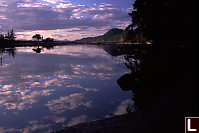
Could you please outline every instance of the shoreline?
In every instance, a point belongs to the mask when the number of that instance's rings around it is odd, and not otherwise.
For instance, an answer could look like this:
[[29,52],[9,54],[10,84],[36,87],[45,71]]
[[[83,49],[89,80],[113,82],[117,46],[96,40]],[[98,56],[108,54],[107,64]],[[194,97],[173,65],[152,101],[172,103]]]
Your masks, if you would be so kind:
[[[180,133],[185,131],[184,122],[185,124],[185,117],[198,116],[198,104],[197,100],[198,100],[197,96],[198,92],[197,87],[197,75],[195,72],[197,69],[197,62],[188,62],[192,65],[192,69],[188,72],[186,77],[177,84],[166,89],[164,93],[158,95],[158,97],[154,102],[153,100],[146,106],[137,110],[137,111],[122,115],[114,116],[110,118],[106,118],[101,120],[92,121],[78,124],[73,126],[67,127],[61,130],[53,132],[51,133],[94,133],[92,132],[101,133],[158,133]],[[146,101],[150,99],[146,98],[142,100]],[[182,63],[184,62],[179,62]]]
[[[126,114],[125,115],[115,116],[111,118],[107,118],[102,120],[98,120],[85,123],[78,124],[70,127],[66,127],[66,128],[59,131],[53,133],[91,133],[95,132],[102,133],[110,133],[108,132],[117,133],[152,133],[169,133],[167,132],[174,133],[180,133],[184,131],[184,118],[187,116],[193,116],[194,112],[192,112],[186,108],[182,108],[176,109],[176,107],[173,108],[173,111],[167,111],[172,107],[167,103],[169,99],[164,95],[162,100],[144,109],[139,111]],[[174,100],[173,98],[177,97],[176,92],[172,96],[170,100]],[[188,106],[191,107],[191,105]]]
[[134,43],[130,43],[114,42],[83,42],[67,41],[55,41],[51,42],[45,41],[0,41],[0,47],[19,47],[36,46],[54,46],[71,45],[113,45],[120,46],[118,45],[127,46],[125,45],[130,46],[147,45],[150,45],[148,44]]

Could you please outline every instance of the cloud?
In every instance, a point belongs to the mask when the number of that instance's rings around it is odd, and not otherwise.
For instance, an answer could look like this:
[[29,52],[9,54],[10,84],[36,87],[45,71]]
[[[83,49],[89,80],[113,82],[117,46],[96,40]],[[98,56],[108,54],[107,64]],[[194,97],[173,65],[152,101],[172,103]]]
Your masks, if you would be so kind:
[[52,125],[50,124],[46,124],[40,123],[37,121],[30,121],[29,123],[31,124],[23,129],[23,133],[39,132],[51,132],[50,128],[48,128]]
[[[41,30],[48,30],[67,29],[78,28],[82,31],[88,30],[93,27],[100,30],[102,28],[106,30],[112,27],[125,28],[124,26],[130,22],[130,19],[126,10],[122,9],[110,4],[102,3],[101,5],[93,7],[89,7],[85,5],[76,5],[71,3],[67,3],[70,1],[60,0],[44,0],[53,4],[57,3],[57,6],[50,6],[46,4],[37,2],[36,0],[27,0],[29,1],[23,0],[10,0],[6,1],[4,0],[0,2],[0,4],[5,6],[0,6],[0,10],[3,10],[0,13],[0,22],[3,26],[3,30],[6,31],[11,28],[15,29],[15,31],[19,32]],[[124,25],[121,25],[122,22]],[[107,27],[106,29],[103,27]]]
[[49,90],[51,89],[47,89],[45,90],[37,91],[33,91],[31,92],[30,90],[26,90],[22,91],[21,90],[11,91],[0,92],[0,107],[5,106],[6,109],[11,110],[15,109],[22,110],[26,109],[31,108],[31,104],[36,103],[41,96],[47,96],[52,94],[50,93],[54,91],[53,89]]
[[114,113],[115,115],[119,115],[126,114],[127,113],[126,109],[128,106],[132,106],[134,103],[131,99],[127,99],[127,100],[122,101],[118,107],[117,107],[115,112]]
[[42,0],[53,4],[55,4],[61,2],[71,2],[68,0]]
[[16,92],[12,91],[8,91],[4,92],[0,92],[0,103],[1,107],[3,105],[13,104],[12,103],[14,104],[18,102],[17,101],[21,98],[20,97]]
[[47,120],[51,120],[55,122],[56,123],[64,123],[66,119],[66,117],[59,117],[55,115],[51,115],[47,116],[42,117]]
[[35,82],[30,85],[32,87],[39,87],[41,85],[40,82]]
[[47,106],[53,113],[58,114],[60,114],[65,111],[68,110],[73,110],[79,107],[80,106],[84,106],[89,107],[93,104],[92,103],[91,101],[87,101],[84,94],[80,93],[76,93],[69,95],[70,96],[61,97],[58,99],[50,101],[46,104],[44,105]]
[[88,14],[95,17],[93,18],[96,19],[102,19],[109,22],[109,20],[113,20],[111,21],[113,22],[118,20],[122,22],[127,21],[129,21],[129,17],[127,12],[123,9],[118,8],[114,6],[111,4],[102,3],[101,5],[100,5],[96,8],[88,8],[82,11],[84,13]]
[[78,88],[83,89],[87,91],[95,91],[95,92],[100,90],[93,88],[86,88],[78,84],[69,84],[71,85],[67,85],[66,87],[73,88]]
[[62,86],[62,85],[67,83],[68,82],[64,82],[64,81],[57,78],[56,78],[49,80],[45,81],[43,87],[54,86]]
[[0,132],[3,133],[8,133],[21,132],[21,129],[19,129],[12,127],[14,128],[9,127],[9,128],[4,127],[0,127]]
[[87,116],[86,115],[82,115],[77,117],[72,118],[70,122],[69,121],[68,126],[76,125],[77,124],[81,123],[86,122]]
[[3,85],[2,89],[0,90],[5,91],[10,90],[15,87],[12,85]]

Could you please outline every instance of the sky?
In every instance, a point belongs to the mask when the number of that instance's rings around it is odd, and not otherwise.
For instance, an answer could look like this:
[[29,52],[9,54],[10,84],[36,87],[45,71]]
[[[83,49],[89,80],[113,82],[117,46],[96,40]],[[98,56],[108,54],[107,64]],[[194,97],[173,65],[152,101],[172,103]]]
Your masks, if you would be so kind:
[[133,4],[135,0],[0,0],[0,34],[5,34],[8,30],[13,29],[18,39],[26,40],[30,40],[34,34],[41,34],[44,38],[51,37],[57,40],[69,40],[71,41],[87,37],[92,37],[104,34],[106,32],[112,28],[116,28],[125,29],[125,27],[131,23],[131,19],[128,14],[133,8],[132,4]]

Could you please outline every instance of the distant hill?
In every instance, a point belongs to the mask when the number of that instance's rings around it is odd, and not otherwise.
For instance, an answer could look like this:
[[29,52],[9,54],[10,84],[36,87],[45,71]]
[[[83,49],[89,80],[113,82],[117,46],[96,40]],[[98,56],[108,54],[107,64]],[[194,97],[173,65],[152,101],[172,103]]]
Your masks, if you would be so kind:
[[79,40],[74,40],[77,41],[120,41],[124,31],[125,30],[114,28],[110,30],[103,35],[102,36],[92,37],[83,38]]
[[54,39],[54,41],[71,41],[67,39],[62,40]]

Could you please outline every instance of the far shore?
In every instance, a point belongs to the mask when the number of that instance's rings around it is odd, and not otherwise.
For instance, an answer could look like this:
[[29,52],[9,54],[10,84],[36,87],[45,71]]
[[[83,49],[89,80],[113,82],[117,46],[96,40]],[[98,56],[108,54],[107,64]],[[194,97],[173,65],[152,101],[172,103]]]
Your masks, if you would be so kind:
[[[106,41],[100,42],[91,42],[75,41],[0,41],[0,47],[18,47],[35,46],[56,46],[77,44],[86,44],[93,45],[91,44],[98,45],[142,45],[141,43],[137,43],[123,42],[104,42]],[[146,43],[147,45],[151,43]]]

